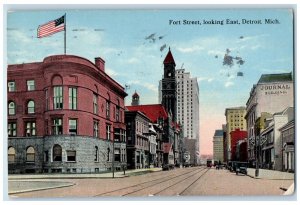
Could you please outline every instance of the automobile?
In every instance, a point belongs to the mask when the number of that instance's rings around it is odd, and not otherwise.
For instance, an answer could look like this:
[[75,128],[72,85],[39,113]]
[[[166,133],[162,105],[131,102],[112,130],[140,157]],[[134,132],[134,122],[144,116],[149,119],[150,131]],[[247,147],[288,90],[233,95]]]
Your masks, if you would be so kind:
[[248,163],[246,162],[237,162],[236,165],[236,169],[235,171],[237,176],[240,172],[241,173],[247,175],[247,173]]
[[167,171],[173,169],[174,169],[174,165],[170,164],[164,164],[162,167],[163,172],[164,171]]

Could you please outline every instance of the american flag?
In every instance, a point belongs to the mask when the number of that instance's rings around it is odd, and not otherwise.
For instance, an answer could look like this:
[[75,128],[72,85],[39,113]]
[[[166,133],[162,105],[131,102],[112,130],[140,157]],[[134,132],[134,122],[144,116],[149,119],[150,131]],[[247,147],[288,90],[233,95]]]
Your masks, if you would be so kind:
[[37,33],[37,37],[40,38],[42,38],[53,34],[58,32],[66,30],[65,29],[65,16],[63,16],[55,20],[49,22],[42,25],[39,25]]

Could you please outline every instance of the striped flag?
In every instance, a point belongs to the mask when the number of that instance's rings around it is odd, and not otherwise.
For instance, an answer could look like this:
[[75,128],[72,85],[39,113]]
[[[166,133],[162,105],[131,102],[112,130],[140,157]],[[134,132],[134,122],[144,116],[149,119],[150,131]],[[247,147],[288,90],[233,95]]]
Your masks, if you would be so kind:
[[42,25],[39,25],[37,33],[37,37],[40,38],[46,37],[58,32],[66,30],[65,29],[65,16],[63,16],[55,20],[49,22]]

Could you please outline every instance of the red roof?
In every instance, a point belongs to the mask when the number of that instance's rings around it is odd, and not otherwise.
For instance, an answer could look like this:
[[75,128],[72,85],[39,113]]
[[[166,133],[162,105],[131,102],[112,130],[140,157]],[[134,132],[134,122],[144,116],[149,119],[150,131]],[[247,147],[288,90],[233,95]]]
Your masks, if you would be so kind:
[[169,51],[165,58],[163,63],[165,64],[170,63],[174,63],[175,65],[175,62],[172,54],[169,47]]
[[158,118],[161,117],[165,120],[166,119],[168,118],[167,112],[161,104],[153,104],[149,105],[145,105],[131,106],[127,106],[125,107],[129,110],[127,111],[139,111],[146,115],[153,123],[157,122]]

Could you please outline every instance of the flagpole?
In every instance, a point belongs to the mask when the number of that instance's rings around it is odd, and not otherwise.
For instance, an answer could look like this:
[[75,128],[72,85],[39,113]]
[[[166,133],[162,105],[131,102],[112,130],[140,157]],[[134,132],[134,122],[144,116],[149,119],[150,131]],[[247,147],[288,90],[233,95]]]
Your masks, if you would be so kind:
[[64,19],[64,25],[65,23],[64,27],[65,25],[64,34],[64,53],[66,56],[66,14],[65,12]]

